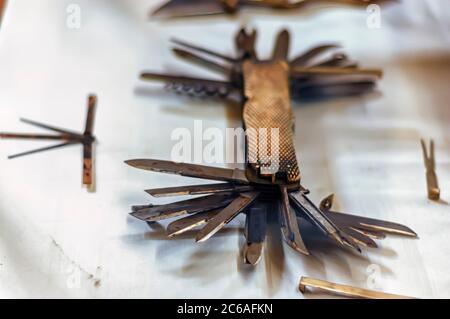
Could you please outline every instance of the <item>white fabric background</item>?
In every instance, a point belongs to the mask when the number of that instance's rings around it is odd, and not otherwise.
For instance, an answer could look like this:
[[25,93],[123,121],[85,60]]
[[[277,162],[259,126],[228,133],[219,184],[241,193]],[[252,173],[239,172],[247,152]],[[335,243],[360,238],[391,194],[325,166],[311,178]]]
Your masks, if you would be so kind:
[[[78,130],[83,128],[87,93],[97,92],[99,101],[95,131],[97,138],[97,192],[92,194],[81,188],[81,148],[75,147],[9,161],[6,155],[35,147],[36,143],[17,141],[0,141],[0,297],[122,298],[127,297],[150,298],[172,297],[183,298],[304,298],[297,290],[298,278],[303,275],[364,287],[372,282],[371,269],[381,270],[375,281],[380,290],[419,297],[450,298],[450,235],[450,209],[446,201],[450,201],[449,125],[450,19],[447,1],[409,0],[383,11],[382,28],[375,30],[366,28],[367,12],[347,9],[290,15],[253,15],[247,11],[235,19],[224,18],[184,20],[176,22],[148,22],[148,10],[161,2],[153,0],[41,0],[37,1],[11,0],[0,33],[0,129],[11,131],[34,130],[18,122],[21,116]],[[123,160],[142,157],[168,159],[173,145],[169,135],[175,127],[193,127],[193,120],[202,119],[205,126],[224,128],[240,126],[238,112],[219,101],[204,101],[178,98],[137,79],[141,70],[181,70],[188,74],[217,76],[180,61],[171,55],[169,38],[175,36],[228,53],[234,52],[232,38],[239,26],[246,23],[261,31],[257,49],[265,56],[271,51],[275,34],[281,27],[288,27],[293,35],[292,54],[324,41],[342,43],[348,53],[367,67],[383,67],[386,72],[378,97],[309,105],[295,105],[297,151],[304,177],[303,183],[312,190],[312,198],[317,201],[332,192],[336,193],[338,210],[406,223],[420,234],[419,240],[391,237],[381,242],[379,250],[365,250],[361,256],[342,250],[316,236],[307,236],[306,242],[312,253],[310,257],[301,256],[287,247],[281,248],[277,228],[272,229],[263,260],[255,269],[242,265],[239,253],[243,240],[240,228],[244,219],[239,219],[224,232],[203,244],[195,244],[192,238],[166,240],[161,228],[151,229],[145,224],[127,216],[130,205],[151,201],[143,189],[188,184],[190,179],[135,170],[123,164]],[[424,168],[419,143],[419,137],[433,137],[437,145],[437,167],[443,202],[436,203],[427,200]],[[66,27],[66,7],[74,1],[82,8],[82,28],[74,31]]]

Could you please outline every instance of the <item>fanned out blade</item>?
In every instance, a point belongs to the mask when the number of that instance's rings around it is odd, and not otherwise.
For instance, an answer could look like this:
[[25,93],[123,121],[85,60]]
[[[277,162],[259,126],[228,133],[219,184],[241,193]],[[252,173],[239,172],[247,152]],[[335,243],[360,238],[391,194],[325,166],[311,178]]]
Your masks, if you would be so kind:
[[195,185],[176,187],[163,188],[151,189],[145,191],[153,197],[167,197],[171,196],[194,195],[202,195],[219,193],[228,192],[239,192],[252,191],[253,187],[246,185],[236,185],[229,183],[220,183],[216,184]]
[[93,176],[92,172],[93,164],[92,156],[93,152],[93,147],[92,143],[87,143],[83,145],[83,184],[88,186],[93,184]]
[[206,224],[210,220],[216,216],[222,209],[222,208],[215,210],[206,212],[198,213],[180,219],[173,222],[168,225],[167,230],[168,237],[173,237],[181,234],[193,229],[197,227]]
[[21,118],[20,121],[27,124],[40,128],[57,132],[63,134],[68,135],[72,135],[75,137],[81,137],[81,135],[79,133],[60,128],[52,126],[46,124],[31,120],[23,118]]
[[262,205],[255,204],[255,206],[248,210],[246,215],[245,234],[246,240],[246,244],[244,252],[244,258],[245,262],[252,265],[256,265],[260,261],[263,247],[266,236],[267,228],[267,206],[260,204]]
[[383,75],[383,71],[379,69],[368,69],[350,68],[328,67],[312,67],[304,68],[300,67],[296,67],[291,69],[291,76],[297,76],[299,77],[312,75],[323,76],[330,76],[353,75],[359,75],[372,76],[380,79]]
[[157,172],[164,173],[174,174],[189,177],[236,183],[241,184],[247,184],[249,183],[246,177],[244,170],[238,169],[229,169],[198,165],[194,164],[178,163],[168,161],[148,159],[127,160],[125,163],[135,168]]
[[303,241],[300,231],[295,213],[291,210],[289,202],[289,196],[286,187],[283,186],[279,189],[281,190],[280,211],[281,225],[283,236],[288,245],[297,251],[308,256],[309,252],[306,247]]
[[67,146],[76,144],[78,142],[65,142],[63,143],[54,145],[37,149],[28,151],[21,153],[9,156],[8,155],[8,159],[13,159],[24,156],[38,153],[46,151],[53,150]]
[[172,42],[180,46],[202,53],[221,59],[226,61],[230,63],[234,63],[238,62],[238,60],[232,57],[230,57],[220,53],[204,48],[185,42],[181,40],[175,39],[171,39]]
[[[352,227],[349,228],[360,233],[365,236],[374,239],[381,240],[386,238],[386,235],[383,233],[376,231],[372,231],[364,230]],[[345,227],[344,225],[343,227]]]
[[288,31],[286,30],[281,31],[278,36],[275,44],[274,51],[272,56],[272,60],[286,60],[288,59],[290,44],[290,35]]
[[203,57],[182,49],[176,48],[173,49],[174,54],[180,58],[196,64],[198,65],[217,72],[224,75],[228,75],[231,73],[231,69],[228,67],[211,60],[207,59]]
[[216,209],[228,205],[235,198],[229,194],[218,194],[198,198],[181,201],[169,204],[149,207],[144,209],[132,212],[130,215],[139,219],[149,222],[153,222],[188,214],[198,213]]
[[294,85],[292,89],[292,95],[293,99],[307,100],[322,99],[334,98],[341,97],[351,97],[363,95],[371,92],[375,89],[376,85],[374,82],[357,82],[353,83],[349,82],[347,83],[328,84],[322,85],[299,85],[298,87]]
[[95,117],[95,110],[97,101],[97,97],[94,95],[90,95],[88,98],[88,112],[87,112],[85,128],[84,134],[87,135],[92,135],[93,133],[93,129]]
[[171,0],[164,4],[160,7],[153,11],[152,16],[160,18],[174,18],[185,17],[198,16],[220,14],[226,13],[226,9],[224,5],[220,1],[208,0]]
[[200,230],[196,237],[196,242],[203,242],[207,240],[211,237],[237,216],[237,215],[243,211],[248,207],[257,199],[260,194],[259,192],[249,192],[247,193],[242,193],[236,198],[226,207],[206,224],[205,227]]
[[326,60],[322,61],[314,66],[315,67],[336,67],[355,68],[359,66],[354,62],[350,61],[346,55],[341,53],[336,53],[338,54],[335,54],[330,58]]
[[400,235],[411,237],[418,237],[416,233],[408,227],[400,224],[381,220],[374,219],[351,215],[346,214],[337,212],[328,211],[323,213],[331,220],[337,224],[341,225],[345,225],[349,227],[359,228],[358,229],[378,232],[395,234]]
[[360,232],[355,231],[354,229],[350,228],[346,227],[348,228],[343,228],[346,234],[352,238],[357,244],[367,247],[377,248],[378,246],[374,240]]
[[297,191],[289,194],[289,198],[292,204],[300,214],[304,214],[308,219],[326,235],[333,239],[340,244],[353,248],[360,252],[362,251],[357,244],[344,231],[340,229],[318,208],[301,192]]
[[290,63],[291,67],[300,67],[305,66],[307,65],[317,57],[327,52],[335,49],[340,48],[340,46],[336,44],[326,44],[312,48],[304,53],[293,59]]

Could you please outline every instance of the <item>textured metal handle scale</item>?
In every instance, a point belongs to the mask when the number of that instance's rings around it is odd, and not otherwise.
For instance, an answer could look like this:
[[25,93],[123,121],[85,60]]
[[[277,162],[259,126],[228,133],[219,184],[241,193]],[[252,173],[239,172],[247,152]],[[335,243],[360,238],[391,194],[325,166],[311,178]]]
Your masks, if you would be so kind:
[[262,62],[246,61],[243,65],[243,72],[246,102],[243,111],[243,117],[245,128],[247,132],[247,141],[246,145],[248,170],[247,178],[252,179],[269,177],[273,179],[280,179],[285,183],[298,183],[300,179],[300,173],[295,153],[293,128],[294,118],[290,103],[289,80],[289,66],[285,61]]

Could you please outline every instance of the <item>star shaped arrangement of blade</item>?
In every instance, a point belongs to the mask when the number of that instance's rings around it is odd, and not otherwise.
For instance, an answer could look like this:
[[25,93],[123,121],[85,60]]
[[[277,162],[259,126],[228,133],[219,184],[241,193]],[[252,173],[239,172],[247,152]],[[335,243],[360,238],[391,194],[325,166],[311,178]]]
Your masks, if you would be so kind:
[[93,144],[96,140],[93,134],[97,97],[93,95],[88,96],[87,113],[85,125],[85,129],[83,133],[74,132],[66,129],[59,128],[27,119],[21,119],[22,122],[43,129],[58,133],[59,134],[33,134],[11,133],[0,133],[0,138],[5,139],[39,140],[44,141],[60,141],[60,143],[54,145],[25,152],[9,156],[8,158],[12,159],[24,156],[57,149],[68,146],[79,144],[83,145],[83,174],[82,179],[83,183],[88,189],[93,190],[94,184],[93,179]]
[[[245,252],[245,263],[257,264],[261,257],[269,214],[277,214],[284,240],[293,249],[305,255],[310,254],[302,238],[300,224],[306,220],[339,245],[360,251],[360,246],[377,247],[374,239],[382,239],[388,233],[412,237],[417,237],[416,233],[407,227],[399,224],[340,213],[332,211],[332,197],[327,197],[318,208],[307,196],[308,192],[301,184],[301,177],[294,146],[293,115],[290,102],[291,98],[332,98],[344,96],[359,96],[370,92],[375,88],[377,79],[381,76],[381,71],[361,69],[341,53],[332,53],[327,57],[323,56],[338,49],[335,45],[323,45],[312,49],[288,61],[290,41],[289,31],[279,32],[272,58],[268,60],[259,60],[255,50],[256,32],[241,30],[236,37],[237,57],[230,57],[180,41],[173,41],[180,46],[173,51],[180,57],[218,71],[227,77],[227,81],[214,81],[178,75],[159,74],[146,72],[142,74],[142,79],[163,81],[176,91],[193,95],[212,96],[234,99],[238,97],[243,106],[243,122],[245,130],[253,132],[246,135],[246,147],[247,161],[245,169],[228,169],[158,160],[144,159],[130,160],[125,162],[135,168],[221,182],[212,184],[146,190],[153,197],[188,195],[206,195],[165,205],[134,206],[131,215],[146,222],[154,222],[177,217],[182,217],[167,226],[168,237],[177,236],[189,230],[203,226],[197,233],[196,241],[201,242],[209,239],[240,214],[246,214],[245,231],[246,242]],[[277,129],[278,135],[276,139],[260,132],[259,129]],[[224,61],[219,63],[205,57],[205,55]]]
[[397,0],[310,0],[169,0],[152,12],[152,17],[167,18],[173,18],[199,16],[205,16],[221,14],[234,14],[244,7],[263,8],[267,8],[285,11],[303,10],[311,6],[322,5],[320,6],[341,5],[360,7],[365,7],[374,4],[381,5],[383,4],[397,2]]

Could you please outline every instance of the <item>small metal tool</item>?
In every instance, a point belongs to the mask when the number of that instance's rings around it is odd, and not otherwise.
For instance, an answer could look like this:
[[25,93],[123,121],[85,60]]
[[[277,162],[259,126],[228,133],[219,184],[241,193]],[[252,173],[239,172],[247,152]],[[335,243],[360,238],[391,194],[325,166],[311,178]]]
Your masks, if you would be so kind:
[[88,108],[86,120],[85,129],[83,133],[79,133],[55,127],[45,124],[25,119],[21,119],[22,122],[39,128],[59,133],[57,134],[32,134],[10,133],[0,133],[0,138],[7,139],[45,140],[52,141],[61,141],[61,143],[54,145],[29,151],[9,156],[8,158],[12,159],[20,157],[45,151],[52,150],[72,145],[79,144],[83,145],[83,184],[92,189],[93,185],[93,144],[95,140],[93,133],[95,111],[97,99],[95,95],[90,95],[88,99]]
[[352,298],[373,299],[417,299],[415,298],[394,294],[390,294],[376,291],[358,288],[350,286],[338,284],[322,280],[305,277],[301,277],[299,286],[299,290],[303,293],[306,293],[307,288],[311,288],[316,289],[323,292],[328,293],[339,296]]
[[435,148],[434,141],[430,139],[430,147],[429,152],[425,142],[422,138],[421,143],[423,154],[424,161],[426,169],[426,177],[427,183],[428,199],[438,201],[440,198],[440,189],[438,185],[438,181],[435,169],[436,162],[435,161]]
[[396,0],[169,0],[152,13],[153,17],[170,18],[196,16],[204,16],[222,14],[234,14],[244,7],[250,7],[259,8],[263,7],[286,11],[306,9],[309,5],[334,5],[367,6],[371,4],[382,4],[392,2]]

